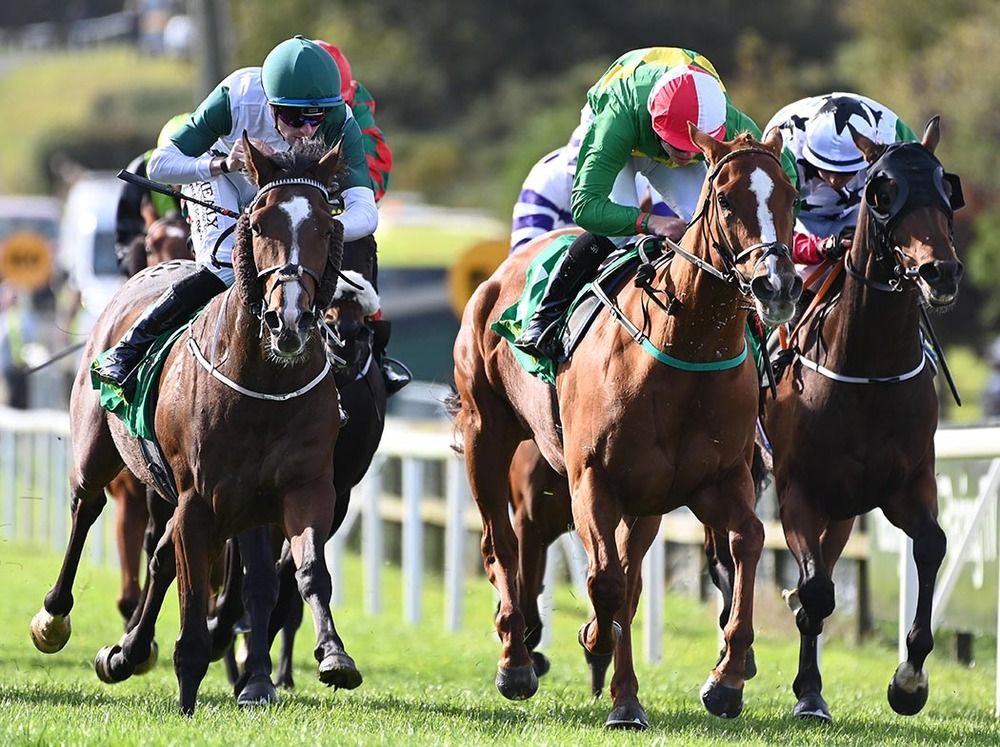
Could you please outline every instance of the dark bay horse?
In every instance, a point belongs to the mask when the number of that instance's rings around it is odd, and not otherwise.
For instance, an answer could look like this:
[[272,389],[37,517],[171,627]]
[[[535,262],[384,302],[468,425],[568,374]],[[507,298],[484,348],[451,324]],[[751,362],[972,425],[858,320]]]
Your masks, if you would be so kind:
[[[340,528],[348,511],[352,491],[368,470],[379,445],[384,427],[387,397],[384,378],[376,360],[375,337],[371,319],[382,305],[374,285],[375,243],[363,240],[344,243],[341,281],[325,316],[327,353],[334,361],[334,376],[347,420],[343,423],[334,455],[334,482],[337,500],[330,537]],[[215,625],[229,628],[227,641],[232,639],[232,626],[242,616],[245,606],[249,614],[251,631],[247,641],[248,653],[244,671],[234,683],[238,705],[246,705],[277,702],[278,696],[275,686],[293,688],[292,655],[295,635],[302,621],[303,604],[295,585],[295,568],[286,544],[277,564],[277,589],[272,611],[264,605],[240,603],[252,600],[254,588],[273,586],[273,545],[266,533],[248,532],[239,536],[239,552],[245,566],[245,573],[240,573],[240,562],[232,567],[221,596],[224,609]],[[277,674],[271,682],[270,644],[280,631],[282,638]]]
[[794,334],[792,364],[783,371],[776,401],[766,406],[766,429],[773,447],[774,472],[786,542],[800,565],[798,587],[787,596],[800,632],[800,656],[793,688],[798,700],[793,713],[830,720],[817,659],[817,640],[835,604],[832,573],[858,515],[880,507],[888,520],[912,538],[920,592],[914,621],[907,637],[908,659],[899,665],[888,687],[888,701],[895,712],[912,715],[922,709],[929,693],[924,661],[932,648],[931,607],[936,575],[945,553],[946,537],[937,520],[934,438],[938,417],[938,398],[921,331],[921,307],[944,311],[954,303],[963,269],[953,245],[952,210],[962,205],[957,177],[945,173],[934,153],[940,139],[938,117],[929,122],[920,143],[881,145],[852,132],[869,165],[867,183],[852,246],[846,257],[842,290]]
[[[469,300],[455,346],[456,426],[462,437],[470,485],[483,519],[482,554],[487,575],[500,594],[496,626],[503,647],[495,684],[504,697],[521,700],[534,694],[539,684],[525,640],[527,631],[517,589],[518,543],[510,522],[508,471],[517,444],[532,437],[551,466],[569,477],[574,522],[589,557],[588,585],[595,618],[582,627],[578,639],[591,656],[615,660],[609,727],[646,727],[632,661],[630,630],[641,586],[640,561],[655,537],[660,515],[687,504],[704,524],[728,533],[736,563],[734,611],[726,627],[726,654],[711,673],[700,696],[709,712],[732,717],[741,711],[746,653],[751,643],[754,575],[763,542],[763,526],[753,513],[754,493],[750,470],[758,401],[758,379],[753,362],[745,359],[747,314],[755,308],[767,324],[789,319],[802,287],[787,249],[791,239],[794,190],[778,161],[782,141],[776,131],[762,145],[746,134],[723,144],[692,127],[692,136],[710,166],[698,212],[671,261],[654,278],[655,285],[675,295],[679,308],[672,314],[649,311],[637,345],[623,323],[602,314],[571,360],[560,366],[555,389],[523,371],[504,340],[489,327],[520,295],[529,261],[552,237],[541,237],[506,260]],[[622,316],[642,324],[650,300],[642,288],[627,287],[617,298]]]
[[[126,622],[133,616],[140,599],[140,567],[143,548],[151,556],[170,512],[169,506],[160,506],[161,499],[127,469],[123,469],[108,486],[107,491],[116,502],[116,541],[121,572],[120,592],[115,604]],[[189,242],[190,227],[186,220],[176,213],[158,218],[151,202],[144,200],[141,211],[146,225],[145,232],[136,237],[129,246],[121,268],[129,278],[145,269],[171,260],[195,259]],[[154,515],[154,525],[147,534],[151,511]]]
[[[118,645],[102,649],[94,663],[100,677],[107,682],[125,680],[149,655],[156,619],[167,588],[176,574],[182,626],[173,655],[183,713],[194,713],[199,685],[208,667],[211,643],[207,623],[210,568],[226,538],[257,525],[278,523],[289,540],[300,592],[314,613],[320,680],[335,687],[356,688],[362,678],[337,633],[329,607],[331,587],[322,552],[335,512],[333,448],[339,431],[338,395],[317,325],[335,291],[343,228],[331,215],[328,190],[339,168],[339,153],[314,140],[298,144],[288,153],[266,157],[244,137],[248,176],[261,188],[238,221],[233,257],[236,285],[212,301],[167,355],[159,388],[154,427],[180,495],[179,505],[150,562],[150,582],[140,620]],[[88,366],[81,366],[71,397],[73,524],[62,570],[30,627],[37,648],[50,653],[62,648],[70,634],[71,591],[86,534],[105,504],[104,488],[124,464],[149,485],[154,479],[122,422],[101,409],[97,393],[90,388]],[[83,359],[88,361],[116,341],[129,323],[177,274],[164,272],[163,286],[130,282],[117,294],[94,327]]]

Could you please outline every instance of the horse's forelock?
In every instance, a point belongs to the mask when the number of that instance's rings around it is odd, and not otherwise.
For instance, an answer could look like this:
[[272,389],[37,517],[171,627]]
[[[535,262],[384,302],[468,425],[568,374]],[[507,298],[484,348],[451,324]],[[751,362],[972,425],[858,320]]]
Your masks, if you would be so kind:
[[294,178],[308,176],[327,152],[328,148],[323,140],[318,137],[305,140],[296,140],[289,151],[272,153],[268,158],[278,171],[274,178]]

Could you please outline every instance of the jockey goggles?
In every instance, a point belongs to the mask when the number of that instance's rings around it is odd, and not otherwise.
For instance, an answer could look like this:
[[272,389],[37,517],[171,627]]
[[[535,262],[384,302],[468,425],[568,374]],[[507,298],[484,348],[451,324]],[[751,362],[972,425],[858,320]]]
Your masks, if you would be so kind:
[[286,125],[293,128],[299,128],[306,125],[317,126],[323,122],[328,113],[328,109],[318,108],[310,108],[283,106],[275,106],[275,112],[277,117]]

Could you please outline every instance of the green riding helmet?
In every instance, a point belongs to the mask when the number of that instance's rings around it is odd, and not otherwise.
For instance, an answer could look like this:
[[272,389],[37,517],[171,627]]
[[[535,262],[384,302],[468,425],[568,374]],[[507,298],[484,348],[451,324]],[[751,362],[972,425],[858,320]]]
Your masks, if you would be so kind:
[[270,104],[281,106],[330,108],[342,103],[340,75],[335,62],[323,48],[302,36],[296,36],[277,45],[265,58],[261,71],[261,79],[264,91]]

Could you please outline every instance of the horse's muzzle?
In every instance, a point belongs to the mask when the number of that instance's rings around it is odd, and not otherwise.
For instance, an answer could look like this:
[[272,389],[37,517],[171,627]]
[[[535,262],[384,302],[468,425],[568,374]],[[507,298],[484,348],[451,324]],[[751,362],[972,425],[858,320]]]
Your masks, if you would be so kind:
[[803,288],[803,282],[787,253],[771,253],[763,261],[765,271],[751,279],[750,290],[757,303],[758,310],[765,324],[774,325],[785,323],[792,317]]
[[927,302],[935,308],[944,308],[953,304],[958,294],[958,286],[964,272],[964,267],[960,261],[948,261],[936,260],[920,265],[917,275],[920,287]]

